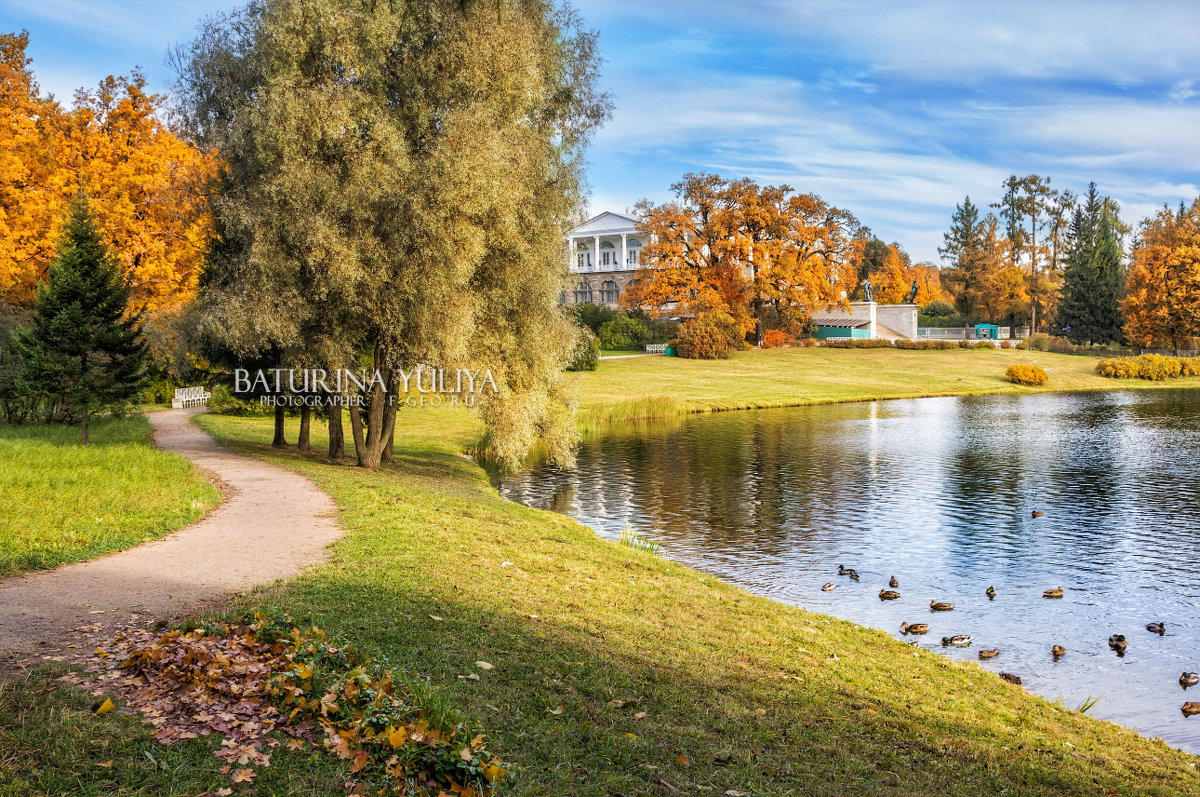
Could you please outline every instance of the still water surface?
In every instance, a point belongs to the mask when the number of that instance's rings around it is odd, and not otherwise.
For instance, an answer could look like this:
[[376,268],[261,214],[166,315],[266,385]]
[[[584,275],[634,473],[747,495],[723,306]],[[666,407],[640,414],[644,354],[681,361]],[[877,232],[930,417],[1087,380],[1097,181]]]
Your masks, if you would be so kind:
[[[981,666],[1020,675],[1027,689],[1075,708],[1090,695],[1102,698],[1091,713],[1200,753],[1200,716],[1184,719],[1179,708],[1187,700],[1200,700],[1200,686],[1186,692],[1177,684],[1181,672],[1200,669],[1200,390],[1150,391],[922,399],[702,415],[610,431],[584,440],[574,472],[541,465],[502,481],[501,493],[512,500],[569,514],[607,538],[616,538],[625,524],[656,537],[666,556],[771,598],[898,634],[901,621],[930,623],[931,631],[918,643],[957,659],[974,659],[980,648],[1000,647],[1001,655]],[[877,596],[892,574],[899,578],[901,599],[882,603]],[[1120,658],[1106,644],[1110,633],[1125,633],[1129,650]],[[971,648],[942,648],[941,637],[970,633]],[[953,602],[955,612],[930,614],[930,599]],[[860,583],[836,576],[839,563],[859,570]],[[1166,636],[1148,633],[1143,626],[1152,620],[1166,623]],[[1043,599],[1042,590],[1062,585],[1062,600]],[[1049,653],[1054,643],[1068,650],[1056,663]],[[999,594],[989,603],[984,593],[990,584]],[[819,589],[829,580],[839,585],[832,593]]]

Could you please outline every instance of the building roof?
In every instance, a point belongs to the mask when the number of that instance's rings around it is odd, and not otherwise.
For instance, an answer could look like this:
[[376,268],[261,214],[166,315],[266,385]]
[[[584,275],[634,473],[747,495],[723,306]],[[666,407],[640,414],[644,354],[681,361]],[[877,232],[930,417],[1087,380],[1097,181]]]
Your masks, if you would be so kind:
[[570,235],[590,235],[614,233],[629,232],[636,228],[637,222],[635,218],[609,211],[605,211],[570,231]]
[[823,316],[813,318],[813,323],[820,327],[855,329],[868,328],[870,324],[869,320],[855,319],[842,316]]

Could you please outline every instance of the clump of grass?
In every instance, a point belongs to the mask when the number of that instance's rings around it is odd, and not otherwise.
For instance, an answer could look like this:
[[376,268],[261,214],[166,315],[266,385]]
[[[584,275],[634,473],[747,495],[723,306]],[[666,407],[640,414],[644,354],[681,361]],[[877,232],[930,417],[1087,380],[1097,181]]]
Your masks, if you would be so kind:
[[0,502],[4,517],[0,539],[0,576],[27,569],[45,569],[94,557],[151,540],[194,522],[219,501],[219,493],[183,457],[154,448],[149,424],[144,415],[124,418],[100,417],[93,422],[90,446],[79,445],[77,425],[0,426]]
[[633,550],[653,556],[660,556],[661,550],[658,542],[645,534],[632,529],[628,526],[624,526],[618,540],[619,544],[623,545]]
[[673,396],[663,395],[645,395],[596,406],[579,414],[579,427],[584,430],[611,424],[622,423],[640,420],[675,417],[688,414],[689,410],[683,402]]

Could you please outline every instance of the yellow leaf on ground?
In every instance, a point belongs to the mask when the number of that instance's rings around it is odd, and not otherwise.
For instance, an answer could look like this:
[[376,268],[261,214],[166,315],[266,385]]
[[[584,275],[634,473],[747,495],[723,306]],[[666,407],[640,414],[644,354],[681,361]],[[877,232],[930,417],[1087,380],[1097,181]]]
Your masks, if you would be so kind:
[[677,762],[680,766],[685,767],[690,767],[690,759],[685,755],[679,755],[677,758]]
[[476,661],[476,666],[483,670],[491,670],[495,666],[485,661]]
[[116,707],[113,703],[110,698],[106,698],[102,705],[97,708],[95,712],[96,714],[101,715],[114,711]]
[[97,767],[106,768],[112,768],[114,762],[113,760],[109,760],[104,762],[100,762],[96,764]]
[[638,739],[639,737],[635,734],[628,732],[625,734],[628,738],[633,739]]
[[403,745],[407,738],[407,730],[402,727],[391,731],[388,735],[388,744],[392,747],[398,747]]
[[564,712],[564,708],[561,704],[554,709],[548,709],[548,712],[555,715],[560,715]]
[[234,783],[249,783],[253,781],[256,776],[256,772],[252,769],[248,768],[235,770],[232,775],[232,779]]
[[460,757],[463,761],[471,761],[473,757],[472,753],[469,748],[464,747],[459,753]]
[[442,617],[430,614],[429,613],[428,617],[433,620],[441,622],[443,619]]

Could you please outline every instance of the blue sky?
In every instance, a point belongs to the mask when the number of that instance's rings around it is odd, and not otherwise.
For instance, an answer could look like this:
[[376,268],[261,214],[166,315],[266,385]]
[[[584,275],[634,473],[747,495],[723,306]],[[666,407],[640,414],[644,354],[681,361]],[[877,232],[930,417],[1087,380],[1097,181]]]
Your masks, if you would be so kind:
[[[616,103],[613,119],[597,137],[591,156],[592,210],[623,210],[645,197],[660,202],[685,171],[707,171],[789,185],[851,210],[883,239],[900,241],[916,260],[933,259],[954,206],[967,193],[978,203],[995,202],[1009,173],[1050,175],[1054,187],[1083,190],[1090,179],[1121,202],[1126,220],[1133,223],[1159,206],[1200,195],[1200,13],[1200,3],[1001,3],[707,2],[703,0],[578,0],[577,7],[602,36],[603,81]],[[162,60],[169,45],[188,39],[200,15],[235,6],[234,2],[1,0],[0,29],[30,29],[30,54],[43,89],[67,100],[76,88],[141,64],[155,89],[164,91],[171,77]]]

